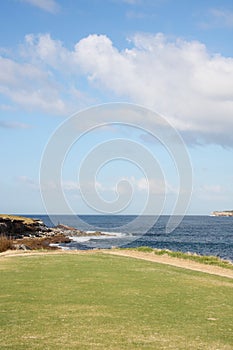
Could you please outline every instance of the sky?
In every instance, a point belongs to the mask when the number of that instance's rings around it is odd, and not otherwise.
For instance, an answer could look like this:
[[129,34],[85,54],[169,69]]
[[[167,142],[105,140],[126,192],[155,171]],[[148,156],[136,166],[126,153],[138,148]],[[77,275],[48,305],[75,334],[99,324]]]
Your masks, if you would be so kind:
[[[5,0],[0,2],[0,153],[1,161],[0,184],[0,213],[34,214],[46,213],[47,207],[44,196],[53,196],[58,189],[58,181],[68,204],[76,214],[101,214],[97,203],[91,203],[96,193],[109,205],[109,213],[113,213],[112,204],[122,196],[124,204],[115,214],[141,214],[150,193],[156,205],[150,207],[149,214],[172,214],[179,192],[187,190],[179,180],[182,176],[193,183],[186,214],[197,215],[207,215],[216,210],[233,210],[233,4],[232,0],[176,0]],[[43,175],[41,165],[48,149],[49,142],[60,135],[61,139],[73,134],[73,130],[67,128],[65,136],[58,132],[69,125],[70,117],[78,114],[77,125],[77,138],[82,129],[81,137],[71,143],[68,138],[59,178],[50,178],[47,184],[41,182]],[[183,148],[188,153],[193,178],[186,174],[186,162],[182,167],[177,166],[178,159],[172,159],[171,154],[176,147],[176,143],[162,144],[156,138],[160,138],[157,115],[161,116],[173,136],[177,133],[184,143]],[[120,124],[102,125],[102,116],[107,107],[110,121],[109,103],[113,111],[115,104],[122,105]],[[137,150],[138,146],[153,157],[158,169],[153,172],[148,168]],[[102,156],[114,140],[120,144],[120,140],[124,140],[124,148],[113,147],[112,159],[107,161]],[[92,112],[99,114],[98,127],[87,132],[85,127],[94,118]],[[59,144],[49,161],[48,169],[57,162],[62,151]],[[79,175],[85,163],[88,158],[88,172],[80,179]],[[130,142],[134,144],[135,154],[125,156],[126,149],[131,147]],[[135,106],[146,113],[135,116]],[[149,132],[156,129],[156,137]],[[54,198],[54,211],[58,208]],[[96,169],[92,170],[92,164],[96,164]],[[92,151],[95,157],[88,157]],[[90,181],[95,181],[94,189]]]

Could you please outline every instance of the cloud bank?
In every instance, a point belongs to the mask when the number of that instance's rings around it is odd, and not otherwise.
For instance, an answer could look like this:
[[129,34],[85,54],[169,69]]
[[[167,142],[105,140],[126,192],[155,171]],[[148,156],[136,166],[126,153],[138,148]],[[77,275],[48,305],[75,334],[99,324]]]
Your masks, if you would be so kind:
[[[129,48],[119,50],[107,36],[94,34],[84,38],[77,43],[72,50],[67,49],[61,42],[52,38],[49,34],[39,35],[27,35],[20,51],[25,63],[21,63],[5,57],[0,60],[0,92],[22,106],[35,107],[51,113],[64,114],[69,105],[74,105],[75,98],[88,101],[82,88],[78,88],[83,80],[88,86],[89,93],[95,96],[98,92],[111,94],[116,99],[139,104],[152,109],[164,115],[183,135],[189,143],[214,143],[233,146],[233,58],[209,53],[207,47],[199,41],[186,41],[179,38],[171,40],[159,32],[155,35],[145,34],[138,34],[131,38]],[[25,96],[29,94],[33,97],[28,100]],[[67,94],[63,95],[66,88]]]
[[74,55],[91,83],[100,88],[110,90],[120,97],[127,97],[133,102],[152,108],[163,114],[181,132],[189,133],[196,134],[200,141],[204,140],[210,142],[233,142],[231,132],[233,124],[233,58],[227,58],[220,55],[210,55],[204,45],[197,41],[189,42],[178,39],[174,42],[170,42],[163,34],[152,35],[136,35],[132,40],[133,48],[122,51],[117,50],[107,36],[99,36],[93,35],[80,41],[75,47]]

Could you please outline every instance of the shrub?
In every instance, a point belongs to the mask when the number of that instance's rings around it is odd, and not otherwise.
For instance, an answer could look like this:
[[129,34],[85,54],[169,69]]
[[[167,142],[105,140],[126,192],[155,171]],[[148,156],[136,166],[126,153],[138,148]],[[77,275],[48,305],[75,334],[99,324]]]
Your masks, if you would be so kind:
[[190,260],[205,264],[228,268],[233,269],[233,265],[230,261],[222,259],[216,256],[212,256],[198,255],[194,253],[184,253],[180,251],[171,251],[167,249],[154,249],[154,254],[159,255],[167,255],[172,257]]
[[0,235],[0,252],[3,252],[10,249],[13,249],[13,243],[12,239],[8,237],[5,235]]
[[153,248],[145,246],[143,246],[136,248],[137,251],[144,252],[149,252],[147,253],[152,252],[153,252]]

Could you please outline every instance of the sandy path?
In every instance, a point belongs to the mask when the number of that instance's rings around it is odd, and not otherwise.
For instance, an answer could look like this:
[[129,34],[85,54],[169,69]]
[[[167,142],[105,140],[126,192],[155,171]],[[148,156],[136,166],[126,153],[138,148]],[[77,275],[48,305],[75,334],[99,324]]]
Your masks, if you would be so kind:
[[103,253],[113,255],[135,258],[169,265],[187,269],[198,271],[225,277],[232,278],[233,280],[233,270],[211,265],[203,264],[193,261],[170,257],[165,255],[159,256],[152,253],[146,253],[137,251],[127,250],[104,250]]
[[216,275],[233,279],[233,270],[228,269],[216,266],[208,265],[199,263],[194,261],[177,258],[170,257],[165,255],[159,256],[152,253],[148,253],[130,250],[125,250],[103,249],[97,250],[86,250],[88,251],[80,250],[60,250],[43,252],[43,251],[38,252],[34,251],[8,251],[0,254],[0,258],[2,257],[27,256],[50,255],[73,254],[95,254],[102,253],[112,255],[122,256],[127,257],[139,259],[164,264],[178,267],[202,272]]

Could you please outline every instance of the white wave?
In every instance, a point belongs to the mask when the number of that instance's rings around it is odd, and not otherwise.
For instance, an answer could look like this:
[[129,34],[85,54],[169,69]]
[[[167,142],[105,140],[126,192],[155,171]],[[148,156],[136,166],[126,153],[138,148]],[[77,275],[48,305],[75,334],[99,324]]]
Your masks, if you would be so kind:
[[[119,232],[114,232],[102,231],[100,232],[104,235],[94,235],[94,233],[97,231],[87,231],[85,232],[89,234],[89,236],[73,236],[69,237],[72,241],[79,242],[87,242],[94,239],[95,240],[111,239],[118,238],[122,238],[131,237],[131,235]],[[91,234],[93,233],[93,237]]]
[[93,239],[97,240],[106,239],[114,238],[114,236],[98,236],[92,235],[94,236],[89,235],[91,236],[75,236],[69,237],[72,241],[79,242],[85,242],[89,241]]
[[[122,237],[120,236],[124,237],[129,235],[128,234],[120,232],[116,232],[104,231],[100,231],[103,235],[103,236],[99,236],[100,237],[104,237],[104,236],[105,235],[113,237]],[[93,233],[93,234],[97,231],[85,231],[89,234]],[[97,236],[95,236],[95,237],[99,237]]]

